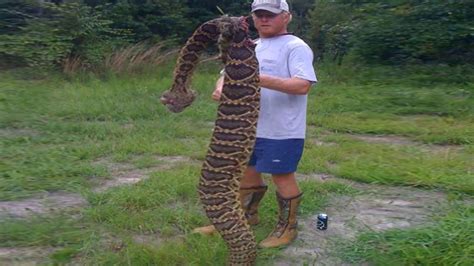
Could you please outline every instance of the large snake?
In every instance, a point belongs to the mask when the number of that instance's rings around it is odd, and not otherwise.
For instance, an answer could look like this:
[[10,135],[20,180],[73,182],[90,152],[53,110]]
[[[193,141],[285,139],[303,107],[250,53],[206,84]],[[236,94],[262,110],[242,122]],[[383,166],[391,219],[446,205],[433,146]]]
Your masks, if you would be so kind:
[[175,69],[172,87],[162,95],[161,101],[173,112],[179,112],[191,104],[195,97],[195,92],[189,88],[191,77],[199,59],[199,54],[210,44],[218,42],[220,46],[221,56],[225,64],[225,72],[223,88],[214,129],[209,148],[202,168],[198,191],[207,216],[223,238],[229,249],[228,264],[233,265],[254,265],[256,257],[256,244],[254,235],[249,226],[246,219],[238,197],[241,177],[247,164],[256,139],[256,125],[258,117],[260,96],[258,63],[255,53],[255,45],[247,36],[247,25],[243,18],[223,16],[206,22],[199,26],[180,51]]

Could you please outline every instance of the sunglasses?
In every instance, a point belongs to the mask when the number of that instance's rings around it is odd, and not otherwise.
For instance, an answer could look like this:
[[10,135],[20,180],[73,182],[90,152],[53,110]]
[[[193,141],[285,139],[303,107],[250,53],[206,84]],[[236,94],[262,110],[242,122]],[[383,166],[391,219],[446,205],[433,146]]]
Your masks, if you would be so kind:
[[276,17],[282,13],[278,14],[277,14],[270,12],[260,12],[256,11],[255,13],[254,11],[254,15],[258,18],[260,19],[263,18],[269,18],[271,19]]

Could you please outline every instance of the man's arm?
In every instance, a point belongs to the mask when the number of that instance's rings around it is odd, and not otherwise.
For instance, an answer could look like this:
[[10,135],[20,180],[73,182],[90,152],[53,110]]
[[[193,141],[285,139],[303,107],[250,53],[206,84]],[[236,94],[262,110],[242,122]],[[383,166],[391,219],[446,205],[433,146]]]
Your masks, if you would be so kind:
[[[263,87],[290,94],[300,95],[304,95],[308,93],[312,83],[307,80],[295,77],[289,78],[281,78],[264,74],[260,74],[260,86]],[[221,76],[216,82],[215,89],[212,95],[212,100],[219,101],[221,96],[224,80],[224,76]]]
[[281,78],[264,74],[260,74],[260,86],[263,87],[274,90],[290,94],[303,95],[307,94],[311,87],[312,83],[307,80],[295,77],[289,78]]

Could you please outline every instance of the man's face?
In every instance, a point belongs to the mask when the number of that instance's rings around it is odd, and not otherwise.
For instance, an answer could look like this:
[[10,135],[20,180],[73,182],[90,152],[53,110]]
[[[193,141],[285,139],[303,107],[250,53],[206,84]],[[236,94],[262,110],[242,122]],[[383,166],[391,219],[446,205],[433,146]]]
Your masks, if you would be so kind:
[[288,13],[284,12],[277,14],[264,10],[258,10],[254,12],[253,11],[252,16],[255,26],[260,36],[265,38],[272,37],[277,35],[282,34],[287,32],[287,25],[289,22],[290,16]]

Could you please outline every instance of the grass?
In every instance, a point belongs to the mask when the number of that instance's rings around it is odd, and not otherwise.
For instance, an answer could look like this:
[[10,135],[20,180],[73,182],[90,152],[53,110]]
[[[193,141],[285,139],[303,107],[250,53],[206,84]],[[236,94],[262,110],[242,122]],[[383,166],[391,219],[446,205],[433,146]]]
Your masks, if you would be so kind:
[[433,66],[414,66],[403,68],[397,68],[380,66],[371,68],[348,66],[337,67],[330,65],[324,66],[320,78],[323,82],[317,86],[316,92],[312,94],[312,105],[309,109],[309,123],[313,125],[334,131],[341,132],[378,134],[391,134],[403,136],[426,143],[449,144],[474,144],[474,79],[474,74],[469,66],[463,67]]
[[314,108],[310,108],[310,115],[309,124],[340,132],[379,134],[391,134],[405,136],[427,143],[448,144],[474,144],[474,135],[469,133],[474,132],[474,96],[474,85],[454,87],[450,84],[434,85],[427,88],[393,85],[369,85],[322,85],[314,96]]
[[[127,244],[118,253],[114,253],[110,248],[103,251],[106,255],[102,253],[90,258],[90,261],[101,261],[105,264],[123,264],[128,260],[133,264],[161,264],[180,265],[184,264],[209,265],[209,257],[213,258],[215,265],[225,264],[226,252],[225,244],[219,236],[205,237],[188,233],[197,226],[208,224],[208,220],[203,215],[195,192],[196,178],[199,168],[184,167],[177,172],[176,170],[161,174],[156,174],[152,178],[129,189],[123,188],[118,188],[101,195],[97,195],[91,201],[93,205],[88,216],[95,222],[104,225],[110,230],[123,237],[122,241]],[[327,201],[330,193],[349,194],[356,192],[345,185],[330,182],[320,185],[313,182],[303,182],[302,186],[306,194],[301,210],[302,217],[308,216],[322,208]],[[277,210],[272,197],[266,197],[262,203],[261,224],[254,228],[258,240],[263,239],[275,223],[276,214]],[[259,263],[268,264],[276,255],[276,250],[266,250],[259,253]],[[134,235],[140,235],[151,236],[159,245],[137,243],[129,238]],[[183,179],[176,179],[176,173]],[[268,194],[274,194],[273,187]]]
[[300,171],[306,173],[319,172],[332,174],[343,178],[372,183],[418,186],[464,192],[470,194],[474,194],[474,175],[472,171],[472,162],[473,154],[471,149],[440,148],[437,150],[430,146],[400,145],[390,145],[379,143],[369,143],[351,138],[343,134],[331,134],[333,135],[317,138],[333,145],[316,146],[309,143],[305,149],[305,153],[300,166]]
[[474,229],[474,207],[462,205],[460,206],[452,206],[452,211],[444,215],[438,215],[435,220],[437,221],[434,225],[422,228],[403,230],[392,230],[382,233],[368,232],[360,235],[354,243],[340,243],[343,247],[340,251],[340,255],[344,257],[347,261],[358,264],[366,260],[370,261],[375,265],[385,265],[389,262],[390,265],[472,265],[474,262],[474,237],[472,233]]
[[86,224],[81,224],[81,221],[75,221],[65,215],[61,215],[52,217],[42,216],[37,216],[29,220],[9,220],[3,221],[0,225],[0,238],[4,247],[17,247],[40,246],[56,246],[77,245],[87,239],[91,234],[91,232]]
[[181,166],[179,170],[173,170],[155,173],[147,180],[131,187],[119,187],[102,194],[93,194],[89,200],[92,205],[90,212],[91,217],[96,222],[109,225],[113,228],[118,228],[137,231],[143,233],[155,233],[156,228],[160,228],[160,233],[172,234],[174,229],[183,233],[188,231],[199,222],[202,222],[202,215],[195,190],[196,184],[196,178],[199,174],[199,167]]
[[[171,85],[172,63],[165,63],[150,73],[144,73],[138,76],[122,76],[62,78],[57,76],[20,78],[17,73],[0,73],[0,113],[1,157],[0,200],[18,200],[32,197],[41,192],[67,191],[84,194],[90,205],[72,217],[68,214],[54,214],[23,220],[4,220],[0,225],[0,247],[44,247],[53,249],[45,259],[51,264],[74,262],[87,265],[161,264],[180,265],[208,265],[211,256],[218,266],[224,264],[227,252],[223,241],[217,236],[208,238],[190,234],[191,229],[208,223],[197,198],[196,186],[200,168],[197,163],[180,163],[169,169],[152,171],[149,178],[133,185],[112,188],[100,193],[92,192],[96,185],[111,177],[110,169],[97,163],[106,158],[113,163],[130,163],[140,169],[166,164],[166,160],[158,162],[156,158],[166,156],[182,156],[202,162],[209,141],[217,105],[210,98],[219,67],[210,62],[200,68],[193,83],[199,94],[195,104],[181,114],[170,114],[159,102],[159,95]],[[474,115],[474,74],[466,67],[411,67],[405,70],[385,67],[357,67],[322,65],[319,74],[320,82],[310,94],[308,139],[300,168],[301,174],[328,173],[339,177],[365,182],[419,187],[446,191],[450,194],[470,199],[474,193],[473,159]],[[437,226],[362,235],[344,251],[349,262],[368,261],[381,264],[392,260],[401,264],[431,264],[438,260],[447,265],[468,262],[473,253],[469,231],[472,227],[472,208],[451,206],[447,215],[440,218]],[[304,200],[300,211],[303,218],[324,209],[331,194],[350,195],[358,192],[340,183],[303,181]],[[270,187],[269,195],[263,199],[261,211],[262,221],[255,229],[257,240],[263,239],[275,224],[277,208],[273,198],[274,188]],[[410,144],[373,143],[354,138],[354,134],[384,135],[403,137]],[[261,250],[258,265],[269,265],[280,256],[278,250]],[[323,145],[314,145],[315,140],[322,141]],[[139,237],[149,241],[136,241]]]

